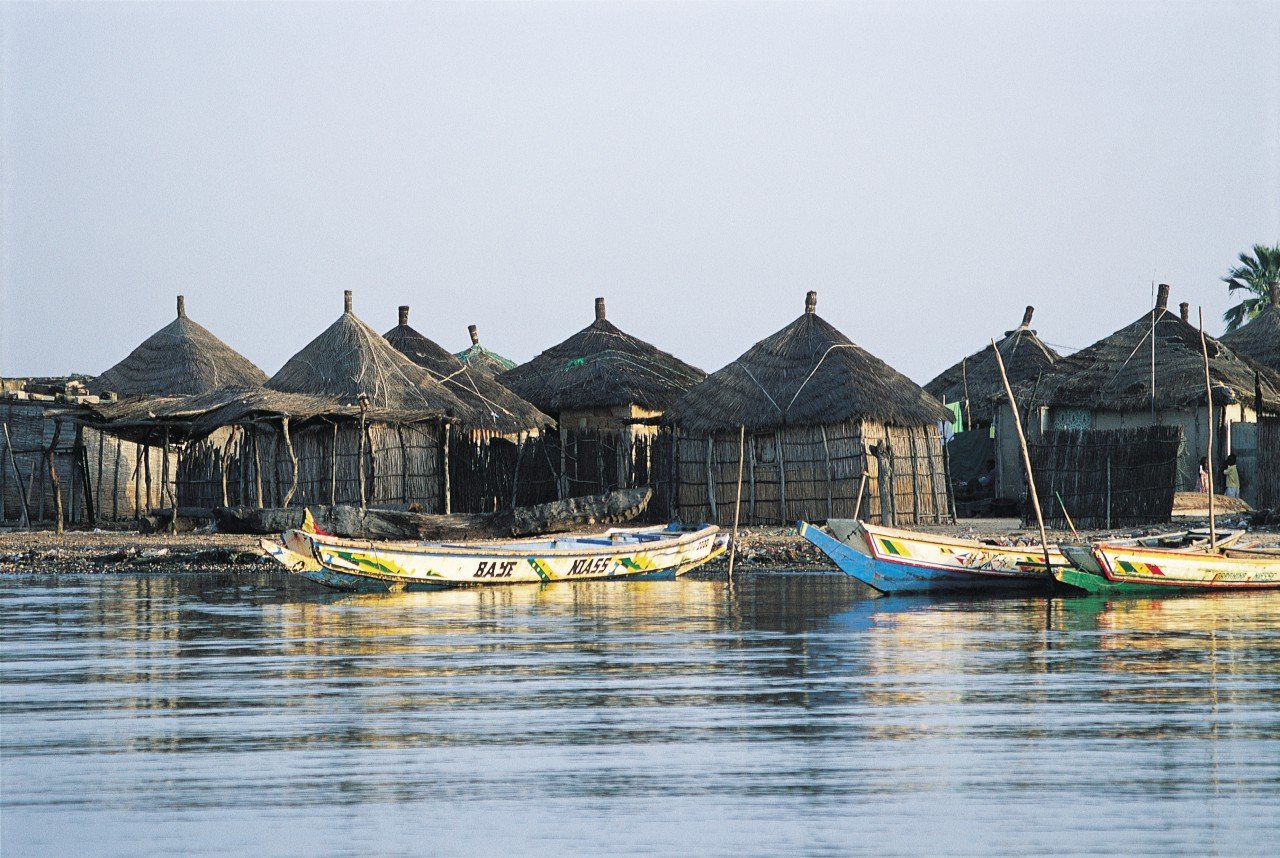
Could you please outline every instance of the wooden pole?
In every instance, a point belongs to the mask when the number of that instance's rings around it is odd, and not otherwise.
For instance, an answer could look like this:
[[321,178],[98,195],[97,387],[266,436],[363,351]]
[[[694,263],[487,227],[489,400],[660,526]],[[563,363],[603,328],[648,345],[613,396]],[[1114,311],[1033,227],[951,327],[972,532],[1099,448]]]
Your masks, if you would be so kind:
[[57,445],[61,431],[61,420],[54,420],[54,429],[47,455],[48,472],[53,494],[55,521],[55,532],[61,535],[64,531],[64,519],[60,480],[56,467],[55,457]]
[[282,419],[282,429],[286,450],[290,458],[291,466],[291,484],[281,503],[281,508],[287,508],[296,493],[299,476],[299,463],[292,442],[289,427],[289,418],[286,414]]
[[27,496],[23,491],[22,479],[12,444],[8,423],[6,422],[2,424],[5,438],[9,462],[16,481],[15,487],[20,497],[23,525],[27,529],[31,529],[31,522]]
[[1003,360],[994,340],[991,341],[1004,387],[1014,419],[1015,426],[1028,479],[1030,493],[1037,520],[1038,528],[1044,553],[1047,573],[1051,568],[1049,547],[1030,458],[1029,451],[1018,410],[1008,379]]
[[745,451],[745,424],[740,429],[739,455],[736,496],[728,568],[728,581],[732,584],[739,524],[743,479]]
[[1065,518],[1073,535],[1078,538],[1079,534],[1066,507],[1060,492],[1054,491]]
[[1214,453],[1214,428],[1211,379],[1206,339],[1203,326],[1203,309],[1199,308],[1199,324],[1206,388],[1207,452],[1208,465],[1207,474],[1208,502],[1210,537],[1210,550],[1216,549],[1216,530],[1213,475],[1215,466]]
[[338,423],[334,420],[332,428],[331,443],[332,447],[331,452],[331,466],[329,498],[330,505],[336,505],[336,496],[338,457],[339,429]]
[[864,493],[869,475],[869,471],[864,467],[862,472],[853,515],[854,520],[858,520],[862,504]]

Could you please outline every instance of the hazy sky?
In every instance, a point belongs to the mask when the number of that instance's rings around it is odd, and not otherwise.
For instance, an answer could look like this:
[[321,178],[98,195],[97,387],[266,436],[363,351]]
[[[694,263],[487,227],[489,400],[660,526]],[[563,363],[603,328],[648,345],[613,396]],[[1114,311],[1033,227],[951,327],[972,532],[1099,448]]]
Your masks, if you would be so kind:
[[342,289],[354,289],[356,313],[381,332],[395,325],[396,305],[412,305],[412,325],[455,352],[467,344],[465,325],[478,322],[485,345],[521,362],[589,323],[598,294],[619,326],[711,372],[802,313],[805,290],[819,290],[818,312],[861,345],[921,383],[1019,321],[1025,303],[1037,306],[1036,326],[1048,342],[1081,348],[1149,309],[1152,280],[1174,284],[1174,300],[1203,305],[1213,334],[1229,301],[1220,277],[1252,244],[1280,242],[1280,3],[840,3],[265,5],[0,5],[2,212],[0,375],[102,372],[173,317],[173,295],[184,292],[189,314],[271,373],[341,313]]

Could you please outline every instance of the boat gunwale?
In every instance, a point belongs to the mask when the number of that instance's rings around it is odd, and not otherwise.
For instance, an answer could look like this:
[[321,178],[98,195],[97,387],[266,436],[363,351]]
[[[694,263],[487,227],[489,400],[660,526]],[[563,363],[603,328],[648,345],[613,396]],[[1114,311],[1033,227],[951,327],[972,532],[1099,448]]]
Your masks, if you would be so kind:
[[[956,538],[871,524],[854,519],[844,519],[850,521],[854,521],[867,533],[880,533],[895,538],[924,542],[929,544],[950,547],[961,547],[1000,553],[1030,554],[1043,556],[1043,548],[1036,546],[1006,546],[986,543],[979,540]],[[903,558],[888,555],[883,558],[895,563]],[[1050,546],[1050,553],[1061,553],[1056,544]],[[872,550],[877,551],[873,545]]]
[[[569,548],[545,548],[537,550],[520,550],[518,542],[503,542],[471,548],[450,543],[356,540],[294,529],[318,545],[365,551],[422,555],[437,557],[517,557],[613,556],[638,551],[651,552],[680,547],[707,537],[715,537],[721,529],[716,525],[707,525],[699,530],[677,534],[671,538]],[[548,544],[544,541],[530,540],[522,544],[531,547]],[[623,532],[639,532],[652,529],[637,529]]]

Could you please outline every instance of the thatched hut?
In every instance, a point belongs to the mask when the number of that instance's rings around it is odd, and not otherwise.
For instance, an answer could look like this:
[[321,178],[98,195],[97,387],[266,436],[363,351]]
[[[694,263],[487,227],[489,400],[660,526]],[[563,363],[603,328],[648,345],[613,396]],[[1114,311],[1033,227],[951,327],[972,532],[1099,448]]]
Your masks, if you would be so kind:
[[867,520],[902,523],[942,522],[950,519],[941,426],[951,413],[919,386],[861,348],[816,314],[816,292],[810,291],[800,317],[694,387],[668,410],[664,420],[675,429],[677,513],[681,519],[732,523],[738,494],[738,474],[742,463],[741,521],[754,524],[776,524],[859,515]]
[[1250,321],[1236,330],[1221,337],[1221,342],[1239,354],[1250,358],[1280,373],[1280,283],[1273,283],[1271,287],[1270,302]]
[[89,383],[90,391],[101,395],[113,393],[120,397],[157,397],[199,394],[230,386],[257,386],[266,381],[265,373],[205,328],[192,320],[186,315],[184,295],[177,297],[177,318],[145,340],[125,358]]
[[661,415],[676,399],[705,378],[705,372],[623,331],[607,320],[604,298],[597,298],[593,323],[530,361],[497,377],[500,382],[558,421],[560,496],[567,497],[651,483],[652,448]]
[[952,366],[924,385],[924,390],[945,404],[959,404],[961,426],[965,430],[987,427],[993,422],[996,409],[995,396],[1004,390],[995,352],[997,347],[1011,383],[1016,383],[1036,378],[1060,359],[1060,355],[1039,338],[1036,331],[1030,328],[1035,307],[1027,306],[1019,327],[1005,333],[994,347],[990,344]]
[[465,364],[457,357],[410,326],[408,322],[409,306],[399,306],[399,324],[383,336],[396,350],[427,371],[437,381],[481,416],[481,424],[468,427],[474,432],[492,435],[518,435],[522,433],[536,432],[554,421],[491,377]]
[[236,505],[281,506],[318,503],[409,504],[431,512],[449,512],[448,456],[453,425],[475,426],[489,419],[453,394],[428,371],[409,360],[353,314],[351,292],[344,293],[344,314],[285,364],[261,389],[227,390],[204,404],[209,407],[192,424],[192,431],[206,438],[184,458],[183,503],[195,506]]
[[484,347],[480,342],[477,326],[473,324],[468,326],[468,331],[472,345],[465,350],[455,355],[460,361],[474,371],[478,372],[493,378],[507,371],[516,367],[516,363]]
[[[1206,455],[1209,429],[1205,372],[1200,329],[1190,320],[1188,304],[1182,303],[1180,314],[1168,310],[1169,285],[1160,284],[1154,308],[1130,324],[1086,348],[1056,362],[1050,371],[1014,389],[1032,440],[1044,433],[1066,430],[1130,430],[1145,427],[1179,427],[1183,440],[1176,457],[1176,489],[1192,490],[1196,485],[1199,459]],[[1280,412],[1280,375],[1239,354],[1222,342],[1206,336],[1218,464],[1233,447],[1233,427],[1256,422],[1259,411]],[[1003,495],[1022,496],[1025,477],[1021,469],[1001,468],[1000,481]],[[1017,445],[1007,406],[997,412],[997,438],[1001,446]],[[1001,462],[1017,460],[1013,451],[1000,456]],[[1112,476],[1118,493],[1123,476],[1118,474]]]
[[995,486],[979,488],[976,479],[989,472],[988,462],[997,458],[997,447],[991,430],[1003,386],[995,351],[997,347],[1012,384],[1034,379],[1053,366],[1061,356],[1040,339],[1030,327],[1035,307],[1027,306],[1019,327],[1005,333],[995,346],[988,345],[957,363],[923,386],[925,390],[955,412],[953,420],[954,433],[948,440],[948,470],[953,483],[962,485],[957,494],[957,510],[964,504],[964,512],[975,512],[989,505]]

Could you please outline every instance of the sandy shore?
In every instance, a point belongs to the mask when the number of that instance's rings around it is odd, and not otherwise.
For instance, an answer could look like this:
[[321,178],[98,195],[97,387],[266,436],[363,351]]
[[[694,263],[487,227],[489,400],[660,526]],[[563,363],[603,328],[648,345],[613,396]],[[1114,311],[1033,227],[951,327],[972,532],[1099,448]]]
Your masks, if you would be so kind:
[[[69,531],[60,536],[49,530],[25,531],[0,529],[0,574],[52,572],[70,573],[151,572],[159,573],[271,569],[274,562],[261,554],[256,536],[210,533],[199,533],[142,535],[135,531]],[[755,527],[740,529],[735,564],[744,569],[822,570],[834,568],[821,552],[796,534],[795,528]],[[971,519],[944,526],[923,526],[919,530],[969,539],[989,540],[1006,545],[1038,545],[1038,533],[1015,519]],[[1101,531],[1086,531],[1080,535],[1089,538],[1119,537],[1194,527],[1207,527],[1207,518],[1194,515],[1176,518],[1172,525]],[[1280,547],[1280,527],[1255,529],[1244,540],[1270,547]],[[1219,518],[1220,529],[1235,529],[1244,525],[1237,516]],[[710,573],[727,568],[727,554],[704,568]],[[1069,532],[1049,531],[1050,542],[1072,538]]]

